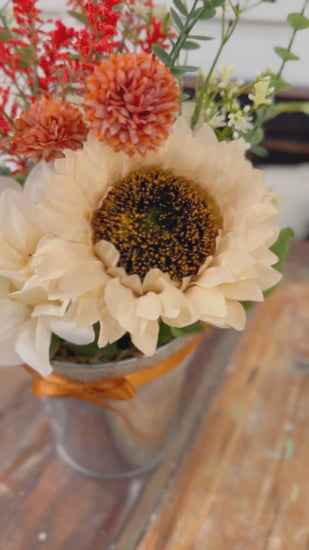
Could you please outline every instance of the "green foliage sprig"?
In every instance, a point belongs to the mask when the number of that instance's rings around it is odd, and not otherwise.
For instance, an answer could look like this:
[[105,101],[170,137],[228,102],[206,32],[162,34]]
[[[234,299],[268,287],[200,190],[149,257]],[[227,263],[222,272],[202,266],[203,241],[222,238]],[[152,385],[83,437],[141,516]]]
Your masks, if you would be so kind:
[[[259,145],[263,138],[263,124],[268,120],[277,116],[283,112],[302,112],[308,114],[309,110],[309,102],[276,103],[275,99],[278,91],[290,87],[283,79],[283,74],[286,64],[291,61],[296,61],[300,58],[293,52],[294,40],[298,32],[309,28],[309,20],[305,13],[309,0],[305,0],[301,11],[290,13],[287,18],[288,25],[293,29],[287,46],[277,46],[273,49],[281,61],[278,71],[274,73],[267,68],[254,82],[247,83],[245,87],[231,80],[223,91],[222,83],[218,78],[218,65],[223,51],[236,29],[241,19],[246,12],[266,2],[275,4],[275,0],[249,0],[241,4],[232,0],[194,0],[190,10],[184,0],[173,0],[173,5],[169,13],[170,22],[174,25],[177,35],[177,39],[171,39],[171,48],[169,52],[157,45],[153,46],[153,52],[170,68],[172,73],[178,76],[181,86],[183,74],[198,71],[198,67],[189,65],[182,61],[183,53],[200,48],[201,42],[211,40],[213,36],[195,34],[195,26],[201,20],[212,20],[216,15],[220,16],[221,26],[221,33],[219,45],[209,70],[204,76],[200,74],[197,80],[195,99],[195,106],[191,121],[192,129],[201,119],[213,126],[219,140],[230,140],[242,136],[255,154],[264,154],[265,150]],[[251,90],[250,103],[242,106],[241,96]],[[263,89],[261,81],[268,82],[268,86],[264,85],[264,98],[262,93]],[[183,95],[181,99],[185,100],[187,96]]]

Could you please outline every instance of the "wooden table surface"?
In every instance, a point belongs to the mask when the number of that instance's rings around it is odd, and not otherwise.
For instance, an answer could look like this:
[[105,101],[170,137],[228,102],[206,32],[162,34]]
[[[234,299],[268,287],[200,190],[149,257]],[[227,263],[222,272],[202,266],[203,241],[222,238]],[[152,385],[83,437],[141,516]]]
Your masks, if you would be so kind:
[[309,550],[309,294],[308,271],[309,243],[294,243],[284,282],[267,300],[252,310],[246,331],[240,335],[232,331],[215,331],[205,339],[192,369],[185,396],[180,426],[163,461],[157,469],[145,476],[127,481],[109,482],[88,478],[73,471],[56,455],[40,402],[31,395],[28,376],[20,367],[0,370],[0,550],[213,550]]

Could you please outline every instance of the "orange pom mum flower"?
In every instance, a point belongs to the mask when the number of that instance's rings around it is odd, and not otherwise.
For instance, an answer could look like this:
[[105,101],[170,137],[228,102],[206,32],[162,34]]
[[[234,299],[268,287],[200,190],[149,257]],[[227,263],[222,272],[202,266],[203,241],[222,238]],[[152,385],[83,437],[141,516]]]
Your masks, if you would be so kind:
[[36,162],[42,158],[48,162],[56,158],[64,157],[63,149],[69,149],[74,150],[82,148],[82,144],[86,139],[88,131],[87,126],[83,120],[82,114],[76,106],[59,98],[51,99],[47,99],[43,97],[33,103],[27,111],[23,111],[20,117],[16,122],[17,129],[15,134],[12,139],[15,152],[23,157],[28,158]]
[[103,59],[88,79],[85,100],[86,119],[90,122],[90,126],[99,140],[105,141],[117,152],[122,150],[131,157],[137,152],[143,156],[150,150],[156,151],[168,137],[179,108],[179,89],[176,81],[168,69],[152,55],[141,52],[140,53],[111,55],[109,59]]

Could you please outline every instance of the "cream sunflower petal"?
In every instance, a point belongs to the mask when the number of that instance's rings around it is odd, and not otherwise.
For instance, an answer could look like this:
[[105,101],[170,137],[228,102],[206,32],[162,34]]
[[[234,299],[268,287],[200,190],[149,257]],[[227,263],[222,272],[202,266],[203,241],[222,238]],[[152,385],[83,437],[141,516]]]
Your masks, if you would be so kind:
[[216,316],[208,315],[201,315],[200,317],[200,321],[207,325],[211,325],[220,328],[228,328],[229,326],[226,322],[226,318],[221,318]]
[[74,180],[76,176],[76,170],[77,156],[76,152],[70,151],[72,150],[67,150],[66,153],[65,158],[57,159],[55,159],[54,163],[55,171],[59,174],[63,174],[67,175],[70,179]]
[[71,243],[55,238],[45,238],[41,240],[36,253],[33,258],[32,262],[35,270],[40,279],[44,281],[51,281],[56,280],[57,284],[53,286],[53,290],[49,289],[49,297],[56,299],[59,292],[59,297],[64,298],[72,296],[78,296],[95,288],[105,283],[108,279],[101,262],[92,254],[87,246],[81,243]]
[[19,183],[13,178],[12,177],[0,176],[0,195],[2,191],[6,189],[14,189],[18,191],[20,191],[21,187]]
[[282,278],[282,274],[273,268],[266,265],[261,264],[257,264],[256,268],[257,274],[257,281],[262,291],[264,291],[278,284]]
[[279,230],[276,226],[266,225],[261,225],[248,229],[248,231],[244,237],[244,245],[248,251],[253,251],[264,243],[268,245],[266,246],[271,246],[277,239],[279,234]]
[[19,270],[23,268],[25,264],[25,260],[22,254],[18,252],[15,247],[9,244],[7,240],[0,235],[0,270]]
[[155,268],[157,269],[152,269],[148,271],[144,279],[143,284],[143,290],[144,292],[153,291],[159,292],[163,290],[164,288],[164,280],[168,281],[169,279],[170,278],[159,269]]
[[23,362],[29,365],[36,370],[43,376],[47,375],[52,371],[49,359],[49,350],[51,338],[51,331],[42,319],[30,319],[22,325],[16,334],[15,347],[18,354],[21,358]]
[[17,302],[23,303],[23,304],[34,307],[43,302],[47,301],[47,296],[45,290],[41,287],[32,288],[26,289],[24,288],[16,292],[12,292],[11,297]]
[[156,349],[159,331],[159,323],[155,321],[149,321],[142,319],[140,319],[137,324],[136,330],[131,335],[132,341],[135,346],[147,356],[152,356]]
[[26,255],[33,253],[42,234],[42,229],[37,220],[37,215],[33,204],[27,198],[21,190],[17,191],[12,189],[6,189],[1,193],[0,200],[0,208],[1,230],[2,235],[12,247],[18,250],[22,253]]
[[106,307],[100,311],[100,330],[98,342],[98,347],[103,347],[110,343],[114,343],[124,335],[126,331],[126,329],[122,327],[117,320],[112,317]]
[[73,241],[82,241],[87,242],[89,239],[88,218],[91,212],[90,206],[83,195],[74,182],[58,174],[48,178],[46,185],[46,192],[50,200],[39,205],[37,207],[42,224],[46,226],[50,232],[59,237]]
[[24,285],[26,280],[26,274],[22,272],[24,271],[6,270],[0,270],[0,276],[7,278],[10,282],[12,289],[12,291],[16,290],[20,290]]
[[134,318],[136,302],[132,290],[125,287],[120,283],[119,279],[112,279],[107,284],[105,290],[105,295],[106,305],[111,316],[118,321],[121,326],[127,330],[130,330],[131,325]]
[[54,173],[53,163],[46,163],[43,159],[31,170],[25,182],[24,187],[25,192],[33,202],[35,204],[43,203],[46,199],[45,183],[48,179],[49,175]]
[[[0,361],[0,366],[11,366],[20,364],[22,361],[20,356],[16,348],[15,343],[16,333],[23,325],[28,318],[29,314],[29,310],[26,306],[10,300],[1,298],[0,301],[0,344],[1,348]],[[4,295],[5,293],[4,282],[2,282],[2,289]]]
[[204,145],[208,146],[217,145],[218,141],[215,133],[212,128],[208,125],[207,124],[203,124],[198,130],[195,134],[195,139],[196,139]]
[[81,328],[76,326],[73,322],[68,322],[64,319],[59,319],[51,317],[46,317],[45,320],[52,332],[61,338],[67,341],[77,345],[85,345],[94,341],[95,335],[93,327],[91,326]]
[[162,316],[172,318],[176,318],[181,314],[182,309],[187,308],[188,305],[186,296],[178,289],[168,282],[163,280],[162,282],[164,289],[159,295],[161,300],[162,308]]
[[[119,275],[118,273],[114,276],[119,276],[121,282],[125,287],[129,288],[133,291],[138,295],[142,295],[143,293],[143,286],[140,278],[137,274],[127,275]],[[110,270],[108,273],[110,274]]]
[[272,221],[277,217],[278,213],[278,208],[273,204],[265,201],[257,204],[255,203],[248,208],[246,213],[247,223],[251,225],[262,224],[268,223]]
[[162,315],[163,322],[170,326],[174,327],[179,328],[185,327],[191,325],[196,322],[200,319],[200,314],[195,304],[191,303],[187,307],[182,309],[177,317],[170,318]]
[[154,321],[158,319],[161,313],[161,299],[155,292],[149,292],[143,296],[142,296],[137,299],[136,310],[135,312],[138,318],[139,317],[149,321]]
[[48,301],[46,294],[44,299],[46,299],[45,303],[41,303],[35,306],[32,312],[32,317],[38,317],[43,315],[46,316],[59,317],[63,317],[66,313],[68,309],[70,303],[71,302],[67,300],[62,302],[54,301]]
[[[102,199],[106,192],[109,185],[109,180],[104,170],[102,170],[102,164],[93,160],[87,155],[77,153],[76,160],[77,158],[76,169],[76,181],[79,187],[87,198],[90,205],[95,209],[98,205],[98,201]],[[91,180],[91,186],[87,183]]]
[[240,331],[245,328],[246,320],[246,314],[244,309],[242,305],[237,301],[231,300],[226,300],[227,312],[227,322],[228,326]]
[[[4,299],[8,297],[10,290],[10,283],[8,279],[6,277],[0,276],[0,299]],[[1,312],[0,314],[1,316]]]
[[220,285],[220,290],[225,297],[232,300],[236,300],[247,301],[245,300],[254,301],[263,301],[263,294],[260,287],[256,281],[251,279],[247,280],[239,281],[229,284]]
[[211,267],[202,274],[202,275],[198,277],[196,284],[203,287],[208,288],[212,288],[224,283],[231,283],[236,279],[229,270],[219,267]]
[[112,243],[102,239],[95,244],[93,248],[97,256],[102,260],[106,267],[106,268],[115,267],[119,260],[120,255],[117,249]]
[[95,289],[84,294],[75,302],[75,321],[77,326],[81,327],[95,324],[99,320],[100,314],[100,303],[101,299],[104,294],[104,286],[100,286]]
[[251,255],[254,260],[265,265],[272,265],[277,263],[278,259],[278,257],[270,250],[265,246],[261,246],[261,247],[255,250]]
[[221,291],[215,288],[210,289],[202,287],[196,287],[196,286],[189,289],[187,293],[188,298],[192,301],[199,312],[201,316],[214,316],[220,318],[225,318],[227,314],[226,303],[224,295]]
[[108,276],[102,272],[101,266],[95,261],[91,262],[90,261],[84,263],[78,262],[70,267],[55,287],[50,287],[49,296],[52,299],[66,299],[78,297],[91,290],[96,287],[104,285],[108,280]]

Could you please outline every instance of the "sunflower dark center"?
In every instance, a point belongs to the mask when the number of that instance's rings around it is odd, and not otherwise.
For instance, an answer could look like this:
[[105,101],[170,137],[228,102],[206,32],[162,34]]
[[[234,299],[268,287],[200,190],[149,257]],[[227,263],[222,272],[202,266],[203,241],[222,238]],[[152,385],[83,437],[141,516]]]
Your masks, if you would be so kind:
[[113,186],[100,206],[92,216],[93,242],[95,243],[103,239],[112,242],[120,253],[119,265],[125,268],[127,274],[138,274],[142,280],[150,269],[157,268],[170,275],[173,280],[180,281],[183,277],[196,275],[208,256],[214,254],[215,242],[221,223],[220,215],[216,204],[206,191],[194,182],[182,177],[176,176],[172,172],[154,168],[155,169],[140,169],[117,181]]

